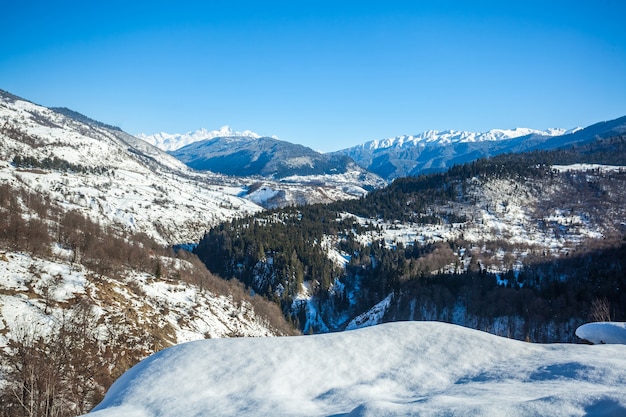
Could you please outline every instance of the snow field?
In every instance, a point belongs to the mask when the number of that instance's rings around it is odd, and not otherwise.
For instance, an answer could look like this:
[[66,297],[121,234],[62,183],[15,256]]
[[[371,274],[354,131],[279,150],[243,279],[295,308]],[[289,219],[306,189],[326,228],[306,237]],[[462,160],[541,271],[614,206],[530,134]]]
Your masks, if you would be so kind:
[[576,416],[626,412],[626,346],[538,345],[511,340],[448,324],[432,322],[405,322],[388,324],[352,331],[322,335],[281,338],[207,340],[180,345],[155,354],[127,372],[112,386],[104,400],[94,411],[94,417],[175,415],[181,417],[202,415],[277,416],[379,416],[439,415],[464,416],[523,415]]

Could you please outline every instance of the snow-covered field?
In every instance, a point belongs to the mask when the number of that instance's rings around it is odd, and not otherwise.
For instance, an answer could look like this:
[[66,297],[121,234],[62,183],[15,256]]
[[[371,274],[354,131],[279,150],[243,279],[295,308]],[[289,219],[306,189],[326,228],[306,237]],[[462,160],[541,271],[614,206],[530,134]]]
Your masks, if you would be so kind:
[[477,416],[607,416],[626,415],[626,345],[540,345],[511,340],[453,325],[433,322],[402,322],[381,325],[358,330],[322,335],[281,338],[227,339],[198,341],[180,345],[157,353],[128,371],[112,386],[104,400],[93,412],[93,417],[201,416],[412,416],[416,415]]

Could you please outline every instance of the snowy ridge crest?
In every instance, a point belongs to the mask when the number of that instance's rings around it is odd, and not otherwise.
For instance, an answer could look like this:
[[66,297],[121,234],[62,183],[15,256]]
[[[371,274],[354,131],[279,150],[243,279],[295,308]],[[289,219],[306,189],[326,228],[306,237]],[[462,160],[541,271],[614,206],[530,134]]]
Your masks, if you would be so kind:
[[549,128],[545,130],[538,130],[527,128],[501,129],[493,129],[486,132],[476,132],[449,130],[444,131],[432,130],[425,131],[416,135],[403,135],[384,139],[374,140],[365,143],[361,146],[365,149],[373,150],[407,146],[417,146],[421,144],[429,144],[448,145],[454,143],[478,142],[506,140],[533,134],[544,136],[560,136],[565,134],[574,133],[582,128],[577,127],[569,130],[558,128]]
[[165,151],[174,151],[195,142],[221,137],[233,137],[233,136],[257,139],[262,136],[250,130],[241,131],[233,131],[230,126],[226,125],[216,130],[208,130],[204,128],[191,132],[181,134],[177,133],[171,134],[163,132],[150,135],[140,133],[135,136]]

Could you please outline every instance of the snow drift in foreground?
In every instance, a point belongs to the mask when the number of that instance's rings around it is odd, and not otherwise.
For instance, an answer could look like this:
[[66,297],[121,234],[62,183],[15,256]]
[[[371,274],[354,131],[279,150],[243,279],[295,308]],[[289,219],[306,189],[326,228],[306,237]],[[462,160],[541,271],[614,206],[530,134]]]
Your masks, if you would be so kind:
[[146,359],[123,375],[110,389],[104,400],[94,411],[93,417],[202,416],[279,416],[484,415],[539,415],[562,416],[626,415],[626,345],[538,345],[507,339],[449,324],[434,322],[403,322],[386,324],[353,331],[321,335],[277,338],[215,339],[186,343],[160,352]]

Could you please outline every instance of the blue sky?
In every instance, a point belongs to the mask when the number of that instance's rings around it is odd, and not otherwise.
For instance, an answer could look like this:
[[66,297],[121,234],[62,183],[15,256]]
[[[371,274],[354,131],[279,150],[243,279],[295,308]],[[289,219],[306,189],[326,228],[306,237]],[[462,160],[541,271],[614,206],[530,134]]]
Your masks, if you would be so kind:
[[181,133],[202,128],[215,129],[228,124],[235,130],[248,129],[325,151],[338,150],[371,140],[434,129],[483,131],[495,128],[531,127],[536,128],[584,126],[626,115],[626,2],[620,0],[544,1],[217,1],[85,2],[23,0],[4,3],[0,28],[0,88],[43,105],[67,107],[131,133]]

